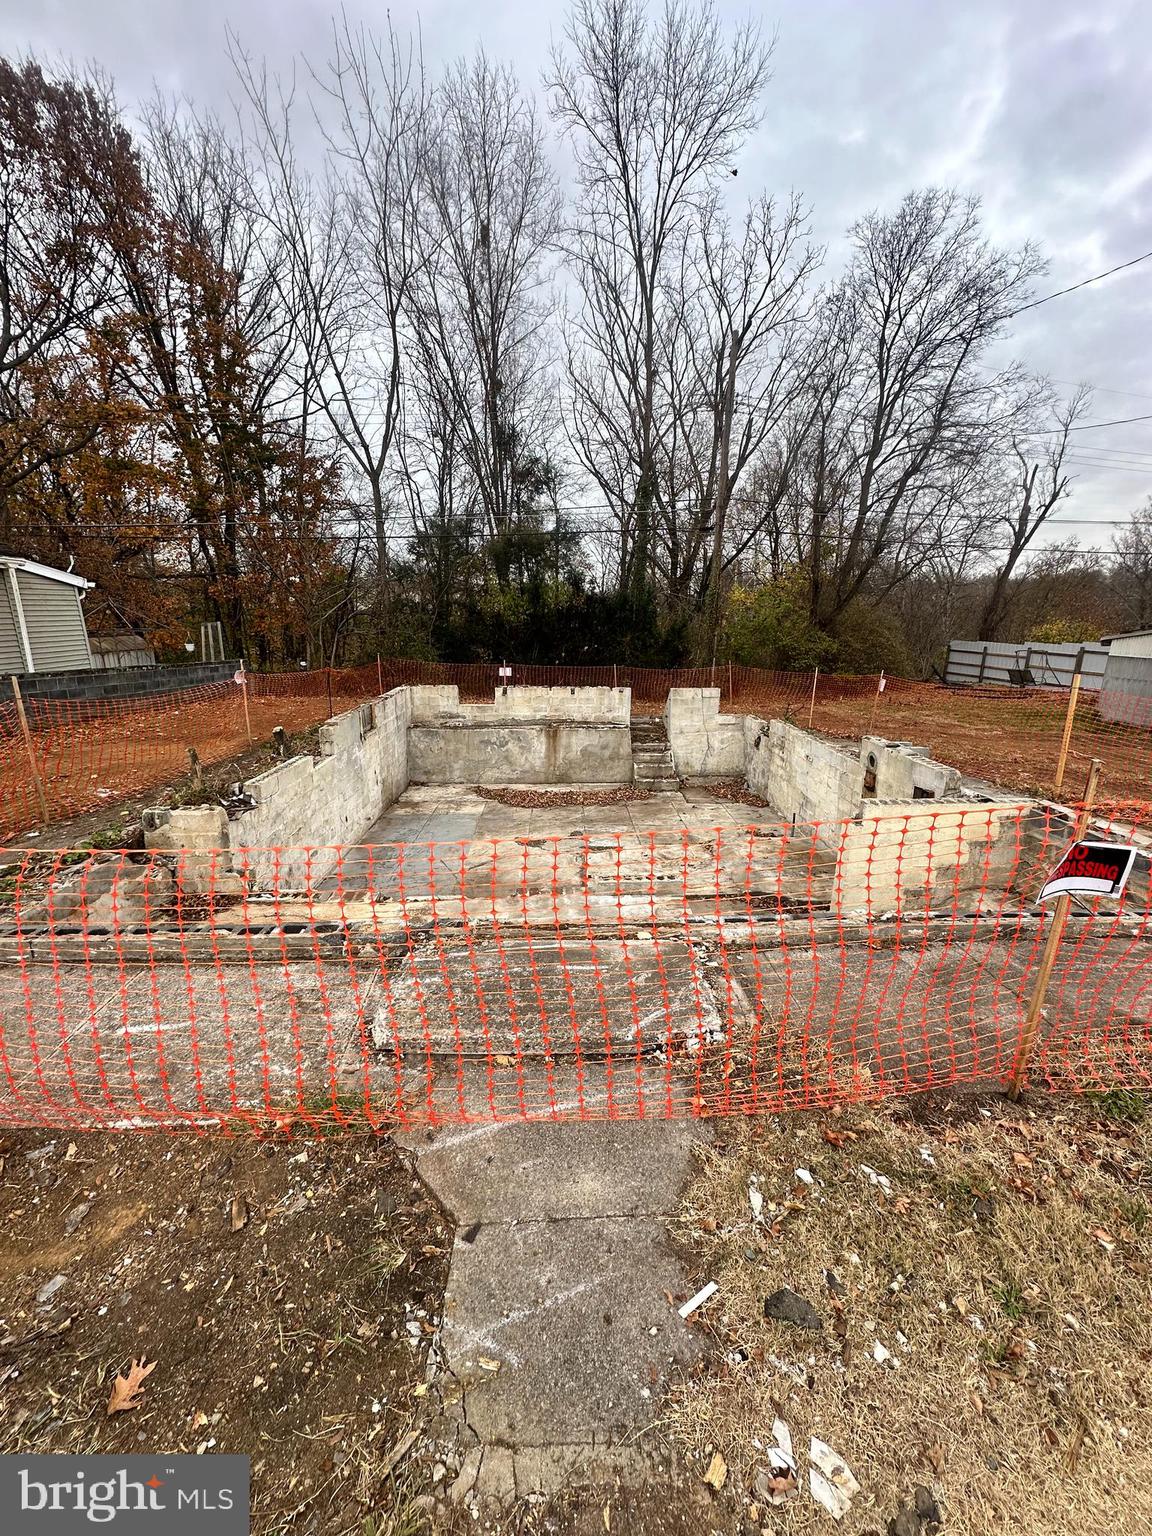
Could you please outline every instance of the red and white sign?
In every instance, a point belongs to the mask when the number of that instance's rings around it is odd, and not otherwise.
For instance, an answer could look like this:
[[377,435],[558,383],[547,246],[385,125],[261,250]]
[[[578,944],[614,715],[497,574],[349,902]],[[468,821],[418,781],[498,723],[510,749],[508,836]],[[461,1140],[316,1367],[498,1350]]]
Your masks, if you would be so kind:
[[1079,840],[1071,846],[1049,876],[1037,898],[1039,903],[1064,893],[1075,893],[1089,896],[1118,898],[1123,892],[1130,876],[1139,850],[1131,846]]

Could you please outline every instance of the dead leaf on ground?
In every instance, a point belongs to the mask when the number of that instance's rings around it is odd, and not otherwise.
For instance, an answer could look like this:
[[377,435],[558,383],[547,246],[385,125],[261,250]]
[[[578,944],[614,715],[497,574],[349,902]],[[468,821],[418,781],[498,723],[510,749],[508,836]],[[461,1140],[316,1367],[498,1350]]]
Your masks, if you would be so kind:
[[246,1225],[249,1219],[249,1213],[247,1203],[243,1195],[236,1193],[232,1199],[230,1209],[230,1227],[232,1231],[238,1231]]
[[942,1445],[935,1443],[926,1447],[926,1457],[934,1472],[939,1476],[943,1473],[945,1464],[945,1453]]
[[703,1481],[717,1491],[721,1489],[725,1483],[728,1471],[727,1463],[719,1451],[715,1451],[712,1457],[707,1470],[704,1474]]
[[156,1369],[157,1361],[147,1362],[142,1358],[133,1360],[126,1375],[118,1374],[114,1379],[106,1411],[108,1417],[119,1412],[128,1411],[140,1406],[144,1380]]

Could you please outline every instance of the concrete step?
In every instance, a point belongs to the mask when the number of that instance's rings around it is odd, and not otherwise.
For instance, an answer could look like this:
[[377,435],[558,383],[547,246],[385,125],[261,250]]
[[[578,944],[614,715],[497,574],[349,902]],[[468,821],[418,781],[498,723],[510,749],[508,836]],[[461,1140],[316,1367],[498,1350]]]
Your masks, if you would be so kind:
[[636,786],[653,793],[674,793],[680,791],[680,783],[678,778],[665,776],[650,778],[637,776],[635,780]]

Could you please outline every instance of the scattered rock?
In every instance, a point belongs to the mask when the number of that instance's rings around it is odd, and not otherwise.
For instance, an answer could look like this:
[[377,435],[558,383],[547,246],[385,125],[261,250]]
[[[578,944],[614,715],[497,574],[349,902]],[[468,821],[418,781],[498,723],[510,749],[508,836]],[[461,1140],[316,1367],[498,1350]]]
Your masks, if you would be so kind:
[[937,1499],[930,1489],[923,1485],[917,1485],[914,1490],[914,1505],[917,1515],[927,1524],[939,1525],[942,1521],[942,1514]]
[[67,1235],[72,1235],[87,1216],[91,1209],[91,1202],[86,1201],[79,1204],[69,1211],[64,1222],[64,1230]]
[[764,1303],[764,1315],[766,1319],[782,1322],[813,1331],[823,1331],[822,1319],[808,1301],[787,1287],[778,1290],[767,1297]]
[[896,1515],[889,1520],[887,1528],[887,1536],[920,1536],[922,1523],[920,1517],[906,1506],[901,1505]]
[[66,1283],[66,1275],[58,1274],[43,1284],[36,1293],[36,1301],[38,1305],[44,1305],[51,1301],[52,1299]]

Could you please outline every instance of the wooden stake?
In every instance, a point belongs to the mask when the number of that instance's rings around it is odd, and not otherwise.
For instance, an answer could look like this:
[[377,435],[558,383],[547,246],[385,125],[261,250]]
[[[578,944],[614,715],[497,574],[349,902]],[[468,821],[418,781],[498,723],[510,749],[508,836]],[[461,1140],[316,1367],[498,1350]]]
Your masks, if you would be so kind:
[[728,694],[729,704],[733,698],[732,665],[730,659],[727,664],[728,680]]
[[1078,695],[1081,683],[1081,674],[1077,671],[1072,681],[1054,781],[1054,793],[1058,794],[1062,786],[1075,718]]
[[254,743],[254,739],[251,724],[246,670],[241,662],[241,683],[248,741],[250,745]]
[[811,691],[809,715],[808,720],[808,727],[811,731],[813,725],[814,711],[819,673],[818,665],[814,670],[813,682]]
[[868,729],[868,734],[872,735],[876,710],[881,694],[884,690],[885,684],[885,674],[883,669],[879,675],[877,687],[870,713]]
[[18,678],[14,674],[10,679],[20,725],[29,761],[30,769],[36,792],[42,819],[45,824],[50,820],[44,785],[41,777]]
[[[1010,1098],[1015,1101],[1019,1098],[1028,1065],[1034,1049],[1043,1013],[1043,1007],[1057,958],[1070,907],[1070,895],[1066,891],[1057,897],[1042,957],[1037,972],[1011,1077]],[[1086,832],[1096,797],[1101,769],[1101,760],[1095,757],[1091,763],[1075,825],[1074,840],[1079,841]]]
[[377,653],[376,661],[377,665],[378,681],[378,691],[379,695],[383,696],[382,669],[381,658],[379,653]]

